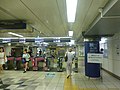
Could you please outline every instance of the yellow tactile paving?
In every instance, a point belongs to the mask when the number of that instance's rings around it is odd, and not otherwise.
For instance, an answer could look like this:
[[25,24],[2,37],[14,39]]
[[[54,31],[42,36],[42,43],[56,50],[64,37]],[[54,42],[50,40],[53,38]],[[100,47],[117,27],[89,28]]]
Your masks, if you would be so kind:
[[78,88],[80,87],[74,84],[73,83],[71,78],[67,78],[69,79],[65,79],[64,88],[64,90],[99,90],[96,88]]
[[71,78],[69,78],[65,80],[64,86],[64,90],[80,90],[78,86],[73,84]]
[[[85,88],[82,90],[97,90],[99,89],[91,88]],[[81,90],[81,89],[80,88],[80,90]],[[102,89],[101,88],[101,90],[102,90]]]

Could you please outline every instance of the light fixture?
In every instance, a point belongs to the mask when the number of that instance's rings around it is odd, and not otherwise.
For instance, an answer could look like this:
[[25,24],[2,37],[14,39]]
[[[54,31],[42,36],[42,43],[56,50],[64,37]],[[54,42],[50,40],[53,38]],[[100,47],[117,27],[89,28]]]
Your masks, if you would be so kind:
[[8,43],[8,46],[11,46],[11,43]]
[[76,13],[77,5],[77,0],[66,0],[67,12],[67,13],[68,22],[74,22],[75,20]]
[[9,32],[7,33],[15,36],[22,37],[24,37],[22,35],[11,32]]
[[88,41],[90,40],[85,38],[84,40],[85,41],[83,42]]
[[107,38],[103,37],[102,36],[100,43],[105,43],[107,40]]
[[73,31],[69,31],[68,33],[71,38],[73,35]]

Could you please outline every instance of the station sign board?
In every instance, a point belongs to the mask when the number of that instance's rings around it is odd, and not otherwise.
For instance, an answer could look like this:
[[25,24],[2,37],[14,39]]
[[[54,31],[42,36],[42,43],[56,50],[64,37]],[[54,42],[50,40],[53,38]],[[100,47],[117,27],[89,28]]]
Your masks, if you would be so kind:
[[55,43],[60,42],[60,38],[55,38],[54,37],[53,42],[57,42]]
[[7,38],[6,38],[2,40],[2,43],[7,43],[11,42],[11,39]]
[[19,41],[19,43],[25,43],[26,42],[25,38],[20,38]]
[[103,58],[103,54],[97,53],[88,53],[87,55],[87,59],[88,63],[102,63]]
[[44,39],[42,38],[35,38],[35,41],[33,42],[37,43],[44,42]]

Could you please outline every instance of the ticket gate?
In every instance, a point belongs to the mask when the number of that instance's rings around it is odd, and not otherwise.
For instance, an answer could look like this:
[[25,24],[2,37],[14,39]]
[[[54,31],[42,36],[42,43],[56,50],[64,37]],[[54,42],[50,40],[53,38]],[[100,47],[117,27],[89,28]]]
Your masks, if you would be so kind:
[[42,66],[43,68],[43,64],[45,60],[43,57],[35,57],[34,59],[34,63],[33,70],[38,70],[40,68],[39,63],[42,62]]
[[14,59],[16,58],[12,57],[7,57],[7,62],[5,64],[5,69],[14,69]]
[[52,57],[47,57],[46,60],[45,64],[46,63],[47,72],[48,71],[50,71],[51,67]]
[[78,60],[77,56],[74,60],[74,65],[75,63],[74,67],[75,65],[74,70],[76,72],[78,72]]
[[28,65],[30,70],[33,70],[33,68],[35,64],[35,62],[34,57],[30,57],[29,65]]
[[65,57],[59,57],[57,61],[57,71],[60,71],[58,72],[63,71],[63,66],[62,68],[63,62],[63,58]]
[[22,57],[16,57],[14,61],[14,65],[15,65],[14,69],[17,70],[21,69],[22,67]]

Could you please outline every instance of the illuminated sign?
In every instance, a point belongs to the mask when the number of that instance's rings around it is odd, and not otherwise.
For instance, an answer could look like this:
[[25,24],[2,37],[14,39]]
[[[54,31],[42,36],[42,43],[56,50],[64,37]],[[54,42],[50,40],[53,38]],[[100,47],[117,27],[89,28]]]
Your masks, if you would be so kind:
[[19,42],[19,39],[11,39],[11,42]]
[[20,38],[19,41],[19,43],[25,43],[25,41],[26,43],[25,38]]
[[55,38],[54,37],[53,42],[60,42],[60,38]]
[[39,43],[44,41],[44,39],[40,38],[35,38],[35,43]]
[[8,38],[4,39],[3,38],[2,43],[6,43],[11,42],[11,39],[6,39]]

